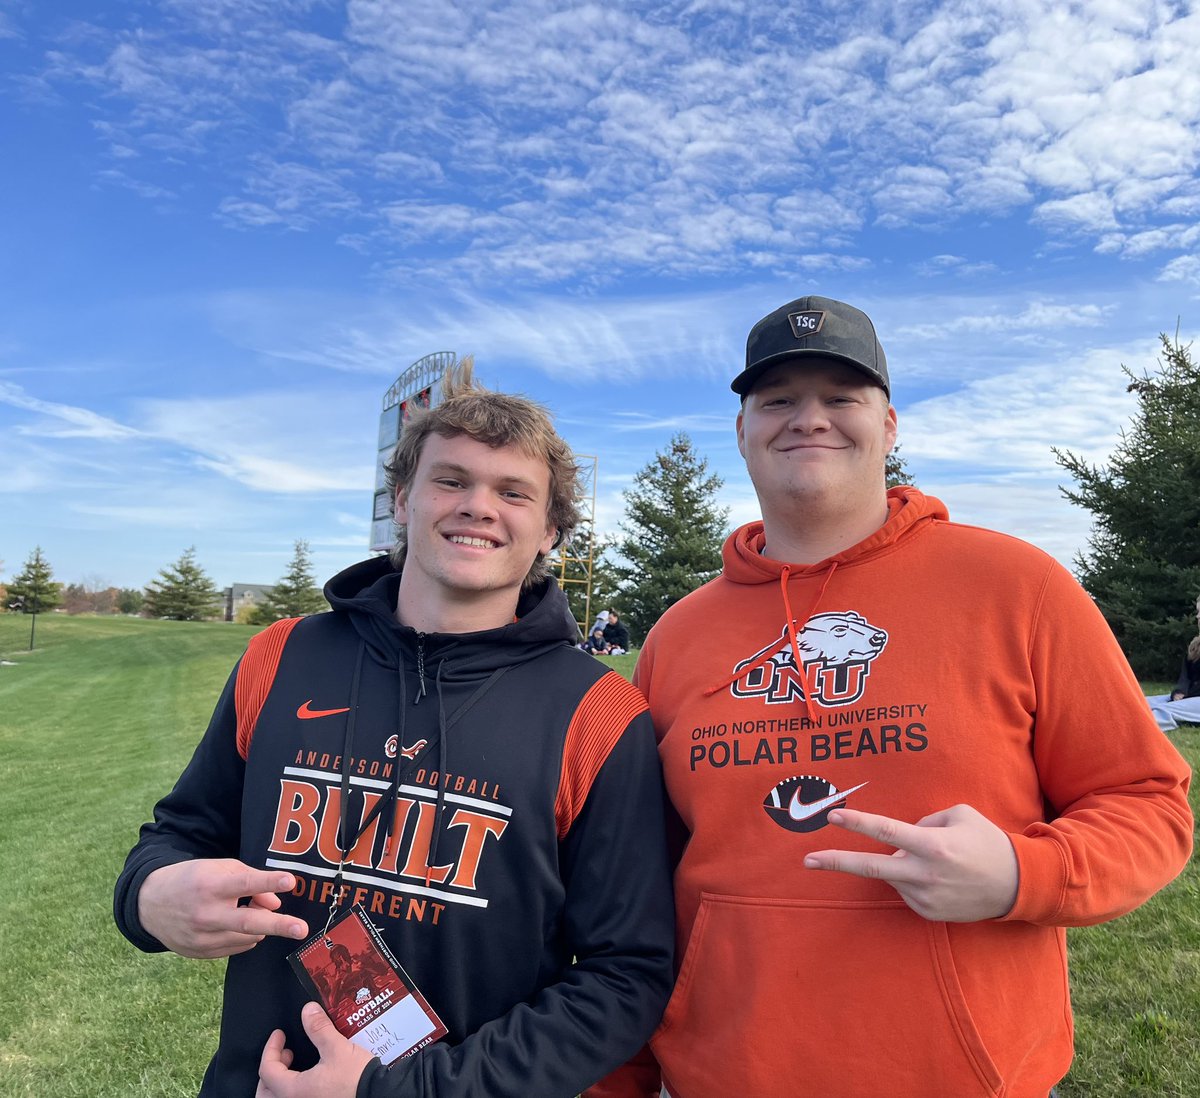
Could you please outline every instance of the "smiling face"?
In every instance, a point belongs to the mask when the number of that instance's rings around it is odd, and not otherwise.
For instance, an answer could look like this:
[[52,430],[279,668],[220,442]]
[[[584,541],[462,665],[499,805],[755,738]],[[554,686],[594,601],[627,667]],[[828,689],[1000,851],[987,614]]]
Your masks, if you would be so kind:
[[538,555],[550,553],[557,533],[548,520],[550,477],[547,463],[513,446],[493,448],[464,434],[448,438],[435,433],[425,441],[411,485],[396,489],[395,520],[406,527],[407,552],[402,575],[398,612],[405,623],[427,631],[463,632],[496,627],[511,620],[523,582]]
[[798,505],[845,512],[880,503],[885,493],[884,463],[896,439],[896,417],[882,389],[855,368],[835,360],[808,360],[777,364],[764,373],[747,396],[737,420],[737,441],[767,520],[794,520]]

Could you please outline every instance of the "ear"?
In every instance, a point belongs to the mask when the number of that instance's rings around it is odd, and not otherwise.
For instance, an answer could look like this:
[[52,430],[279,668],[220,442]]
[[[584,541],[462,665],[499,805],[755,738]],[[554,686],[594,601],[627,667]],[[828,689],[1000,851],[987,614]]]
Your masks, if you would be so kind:
[[403,486],[397,485],[394,500],[394,521],[396,525],[406,526],[408,524],[407,501],[407,495],[406,490]]
[[744,406],[739,411],[736,420],[736,432],[737,444],[739,452],[744,460],[746,456],[743,421],[744,413]]
[[890,453],[895,445],[898,429],[898,417],[894,406],[889,404],[886,412],[884,429],[885,431],[886,453]]
[[538,553],[538,557],[546,557],[558,546],[560,537],[560,532],[558,528],[548,521],[547,523],[545,535],[539,546]]

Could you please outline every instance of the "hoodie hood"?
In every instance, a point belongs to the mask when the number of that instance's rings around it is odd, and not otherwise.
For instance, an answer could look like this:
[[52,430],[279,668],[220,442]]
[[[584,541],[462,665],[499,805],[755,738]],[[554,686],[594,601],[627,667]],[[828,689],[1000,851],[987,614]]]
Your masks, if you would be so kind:
[[[366,827],[382,812],[386,835],[385,856],[399,837],[391,830],[395,820],[391,808],[399,795],[404,768],[397,762],[387,796],[379,798],[355,832],[350,825],[350,766],[364,661],[367,657],[395,673],[399,694],[396,718],[399,742],[408,742],[407,727],[427,689],[433,692],[437,725],[423,724],[422,748],[436,751],[438,773],[448,773],[449,733],[456,721],[481,700],[501,677],[514,668],[558,647],[575,644],[579,632],[565,597],[551,576],[521,594],[514,621],[499,628],[464,634],[420,633],[396,620],[395,611],[401,575],[385,555],[355,564],[329,580],[323,592],[335,613],[346,616],[359,638],[359,652],[351,688],[351,704],[342,756],[345,761],[339,835],[346,837],[341,850],[351,850]],[[443,826],[434,826],[425,879],[429,886]],[[436,819],[441,821],[446,785],[438,783]],[[415,671],[417,690],[410,696],[405,682],[408,670]],[[335,896],[343,873],[340,865],[335,880]],[[422,756],[414,754],[408,764],[412,768]]]
[[[804,667],[797,635],[818,611],[826,590],[837,571],[880,556],[933,522],[948,520],[948,511],[940,501],[909,485],[888,490],[887,496],[888,514],[883,526],[865,539],[841,552],[813,564],[792,564],[762,556],[765,543],[764,525],[760,520],[741,527],[728,538],[723,548],[723,579],[736,584],[778,583],[784,627],[796,668]],[[821,582],[806,611],[798,618],[792,604],[788,581],[795,577],[818,577]],[[706,697],[726,688],[739,677],[774,658],[774,651],[768,645],[757,662],[748,668],[739,665],[730,676],[715,683],[702,692]],[[814,692],[808,679],[801,699],[803,710],[809,715],[808,697]]]
[[550,576],[520,594],[515,621],[498,628],[463,634],[430,633],[421,635],[394,617],[401,574],[385,555],[354,564],[329,580],[323,592],[334,611],[346,614],[373,659],[389,667],[397,667],[405,657],[416,658],[419,640],[426,660],[450,659],[456,675],[479,676],[533,658],[555,647],[576,644],[579,638],[579,628],[571,614],[565,595]]
[[779,581],[785,569],[790,576],[813,576],[865,561],[891,549],[900,541],[932,522],[949,520],[948,510],[941,501],[910,485],[890,489],[887,494],[888,516],[883,526],[874,533],[848,549],[813,564],[787,564],[761,555],[766,541],[762,520],[747,524],[734,531],[723,546],[723,576],[733,583],[756,584]]

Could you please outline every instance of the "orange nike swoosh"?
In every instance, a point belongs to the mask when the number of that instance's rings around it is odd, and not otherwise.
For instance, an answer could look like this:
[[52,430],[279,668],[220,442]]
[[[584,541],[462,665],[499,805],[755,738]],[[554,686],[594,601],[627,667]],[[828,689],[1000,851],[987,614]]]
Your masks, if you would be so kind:
[[348,712],[349,707],[324,710],[314,710],[310,708],[311,704],[311,699],[302,704],[296,711],[297,717],[301,719],[313,719]]

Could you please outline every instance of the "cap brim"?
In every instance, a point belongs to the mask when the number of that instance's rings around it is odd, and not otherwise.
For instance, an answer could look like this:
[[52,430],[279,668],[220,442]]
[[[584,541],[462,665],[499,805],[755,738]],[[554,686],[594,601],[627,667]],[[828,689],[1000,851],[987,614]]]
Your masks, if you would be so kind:
[[744,399],[760,376],[769,368],[780,363],[802,359],[821,359],[841,362],[854,367],[890,395],[889,387],[879,373],[872,370],[856,359],[823,349],[790,349],[767,357],[746,368],[730,382],[730,389]]

